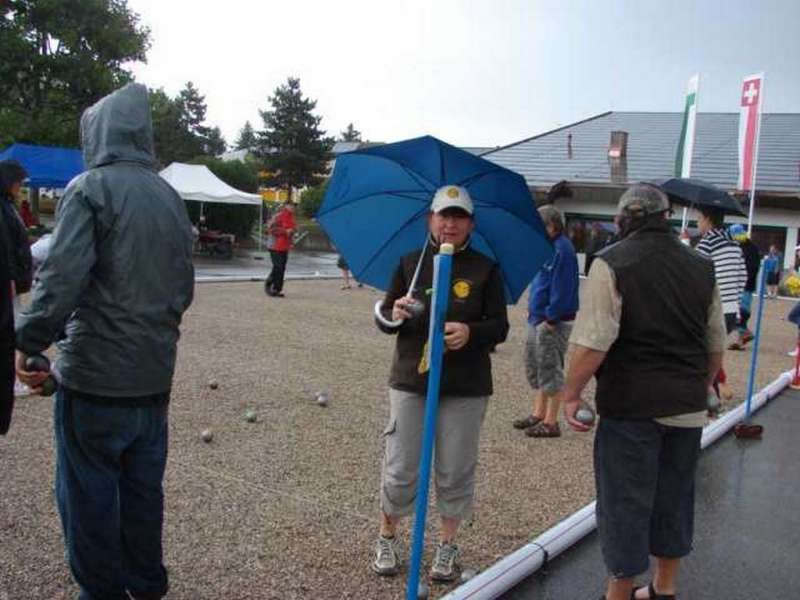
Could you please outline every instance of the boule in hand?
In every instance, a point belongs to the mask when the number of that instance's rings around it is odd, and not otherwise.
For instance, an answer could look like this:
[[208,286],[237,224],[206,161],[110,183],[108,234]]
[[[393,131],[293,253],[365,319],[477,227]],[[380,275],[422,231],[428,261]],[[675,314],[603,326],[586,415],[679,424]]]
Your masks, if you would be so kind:
[[575,420],[586,426],[590,427],[594,424],[596,416],[594,411],[591,407],[586,404],[581,404],[574,416]]
[[414,298],[410,298],[404,308],[410,314],[412,318],[416,318],[420,316],[424,313],[425,307],[424,303]]

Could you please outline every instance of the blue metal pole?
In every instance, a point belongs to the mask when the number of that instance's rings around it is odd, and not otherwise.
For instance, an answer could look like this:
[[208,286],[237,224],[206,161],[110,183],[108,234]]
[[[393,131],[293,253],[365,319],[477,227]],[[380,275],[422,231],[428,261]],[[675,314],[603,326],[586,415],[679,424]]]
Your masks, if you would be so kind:
[[429,369],[422,444],[415,507],[415,515],[411,559],[407,584],[407,600],[417,600],[422,556],[423,552],[431,466],[437,418],[444,346],[444,326],[449,297],[453,247],[443,243],[439,254],[434,257],[433,289],[428,344],[428,359]]
[[751,414],[751,403],[755,380],[758,353],[759,349],[764,300],[764,289],[767,272],[765,261],[762,260],[761,271],[759,278],[758,293],[759,304],[756,325],[750,369],[748,386],[746,398],[746,408],[745,423],[749,423]]

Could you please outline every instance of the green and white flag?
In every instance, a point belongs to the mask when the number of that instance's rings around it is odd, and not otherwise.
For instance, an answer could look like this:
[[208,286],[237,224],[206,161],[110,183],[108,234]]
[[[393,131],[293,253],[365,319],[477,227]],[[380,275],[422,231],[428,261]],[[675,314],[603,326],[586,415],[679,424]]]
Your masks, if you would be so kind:
[[697,95],[699,84],[699,75],[695,75],[688,81],[686,99],[681,134],[677,148],[675,164],[675,177],[690,177],[693,148],[694,144],[697,106]]

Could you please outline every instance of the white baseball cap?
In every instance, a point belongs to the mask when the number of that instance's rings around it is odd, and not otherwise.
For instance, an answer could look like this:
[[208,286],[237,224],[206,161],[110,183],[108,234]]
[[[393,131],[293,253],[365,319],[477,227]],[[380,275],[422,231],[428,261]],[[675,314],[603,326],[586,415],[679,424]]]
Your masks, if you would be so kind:
[[470,215],[472,215],[474,211],[472,200],[467,190],[461,186],[449,185],[438,188],[433,198],[431,205],[431,212],[438,213],[449,208],[458,208],[464,211]]

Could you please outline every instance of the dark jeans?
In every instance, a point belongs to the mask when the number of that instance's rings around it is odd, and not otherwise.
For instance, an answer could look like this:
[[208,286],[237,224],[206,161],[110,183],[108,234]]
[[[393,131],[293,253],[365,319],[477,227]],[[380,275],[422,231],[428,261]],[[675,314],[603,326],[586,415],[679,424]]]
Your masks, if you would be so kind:
[[168,393],[136,399],[136,403],[121,403],[118,399],[89,397],[63,387],[57,392],[54,424],[57,451],[56,496],[64,534],[68,560],[73,575],[81,589],[80,600],[123,600],[126,589],[137,595],[158,598],[168,590],[167,572],[162,563],[162,534],[164,497],[162,483],[166,462],[168,438]]
[[665,426],[651,420],[625,420],[602,417],[599,422],[594,447],[594,461],[597,492],[596,516],[603,556],[609,572],[615,578],[633,577],[649,569],[649,555],[668,558],[679,558],[688,554],[692,547],[694,519],[694,490],[695,472],[700,450],[702,428],[682,428]]
[[268,294],[271,292],[275,294],[282,292],[284,281],[285,270],[288,258],[288,252],[270,250],[270,254],[272,263],[272,269],[265,283],[265,288]]

